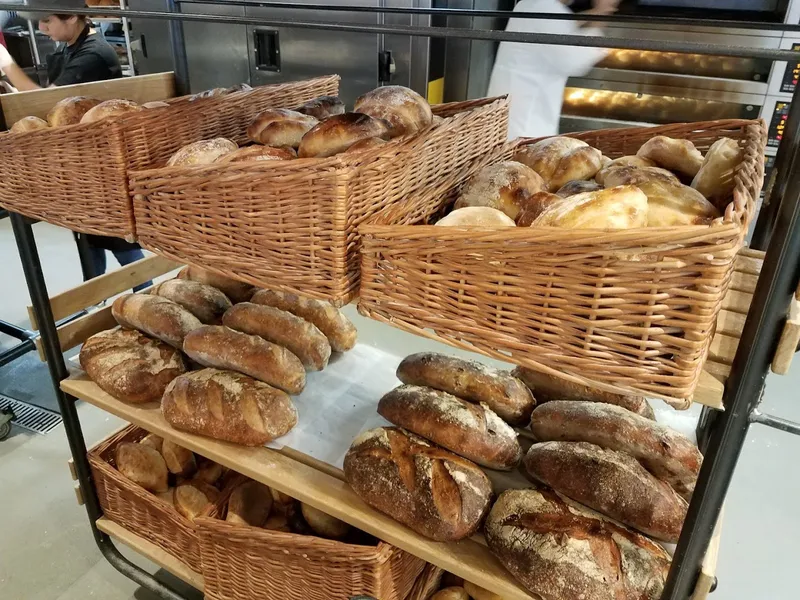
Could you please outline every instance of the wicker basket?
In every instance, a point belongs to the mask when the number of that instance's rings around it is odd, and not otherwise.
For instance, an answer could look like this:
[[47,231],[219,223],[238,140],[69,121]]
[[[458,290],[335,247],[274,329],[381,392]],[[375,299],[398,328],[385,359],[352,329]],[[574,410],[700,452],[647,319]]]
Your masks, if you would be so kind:
[[200,167],[172,167],[132,173],[131,182],[138,236],[144,247],[169,258],[187,262],[258,285],[295,292],[341,304],[349,302],[357,293],[359,270],[357,226],[371,217],[383,222],[414,223],[427,218],[449,192],[472,172],[474,160],[506,142],[508,101],[501,98],[442,105],[433,110],[446,120],[417,137],[398,141],[369,152],[321,159],[246,163]]
[[256,114],[269,107],[293,107],[321,95],[338,93],[339,76],[329,76],[305,81],[259,87],[254,90],[189,102],[186,98],[173,100],[169,108],[138,112],[119,119],[25,133],[0,135],[0,204],[3,208],[80,232],[135,239],[135,227],[132,204],[128,189],[129,170],[150,168],[163,165],[172,154],[184,145],[198,140],[222,136],[240,143],[245,141],[245,130]]
[[[720,304],[727,289],[735,254],[741,246],[763,182],[763,155],[766,133],[761,121],[729,120],[658,127],[605,130],[574,135],[613,158],[636,152],[643,142],[659,134],[692,140],[702,152],[721,136],[736,139],[744,150],[744,161],[737,167],[734,196],[723,219],[713,225],[607,231],[524,228],[494,230],[424,226],[391,226],[371,224],[362,226],[362,275],[359,311],[366,316],[451,345],[611,391],[661,397],[680,407],[688,406],[706,358]],[[514,143],[492,158],[496,161],[510,157]]]

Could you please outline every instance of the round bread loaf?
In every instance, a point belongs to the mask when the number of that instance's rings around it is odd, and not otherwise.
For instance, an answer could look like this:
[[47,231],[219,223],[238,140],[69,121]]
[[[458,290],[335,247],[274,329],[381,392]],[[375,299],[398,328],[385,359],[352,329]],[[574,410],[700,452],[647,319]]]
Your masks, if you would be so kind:
[[334,539],[342,539],[348,534],[351,528],[350,525],[315,508],[302,502],[301,505],[301,511],[305,520],[314,532],[318,535],[322,537]]
[[38,117],[32,116],[27,116],[15,122],[10,129],[10,133],[20,133],[46,129],[47,129],[51,126],[46,121]]
[[232,307],[232,303],[222,291],[210,285],[194,281],[181,279],[173,279],[158,284],[151,289],[151,294],[166,298],[178,304],[193,314],[201,323],[213,325],[221,323],[223,314]]
[[385,137],[389,134],[386,122],[361,113],[346,113],[339,115],[333,116],[321,122],[308,131],[302,138],[297,155],[302,158],[313,157],[329,157],[344,151],[357,142],[370,138]]
[[315,118],[320,121],[336,115],[342,114],[346,112],[345,104],[337,96],[322,96],[309,101],[294,110],[298,112]]
[[248,301],[253,295],[255,289],[253,285],[240,281],[194,265],[188,265],[179,272],[177,276],[180,279],[186,279],[207,284],[220,290],[235,304],[236,303]]
[[703,164],[703,155],[690,140],[670,138],[666,136],[655,136],[642,145],[638,151],[637,156],[651,160],[659,166],[681,174],[689,178],[695,177]]
[[389,142],[379,137],[371,137],[359,141],[354,144],[345,150],[343,154],[353,154],[363,152],[384,146]]
[[81,119],[80,123],[91,123],[99,121],[106,118],[116,118],[128,113],[140,111],[144,109],[137,103],[123,99],[111,99],[103,102],[92,108],[85,113]]
[[520,163],[513,161],[504,161],[483,168],[466,182],[453,206],[456,210],[467,207],[482,206],[493,208],[502,211],[510,218],[515,220],[533,195],[543,190],[545,181],[532,169]]
[[546,186],[546,191],[555,192],[571,180],[586,180],[594,177],[602,166],[603,154],[598,150],[591,147],[582,140],[566,137],[551,137],[529,145],[520,147],[513,156],[513,160],[523,163],[537,172],[544,179]]
[[184,166],[205,165],[213,163],[222,156],[235,151],[238,147],[236,143],[224,138],[215,138],[208,140],[202,140],[187,145],[178,150],[167,162],[167,167],[176,166]]
[[296,158],[297,155],[293,148],[284,147],[278,148],[260,145],[254,145],[252,146],[244,147],[227,154],[225,154],[216,159],[216,163],[234,163],[256,161],[290,160]]
[[248,127],[247,132],[248,138],[258,143],[274,147],[288,146],[294,148],[298,147],[304,135],[318,123],[317,118],[287,109],[270,109],[260,113]]
[[55,104],[52,109],[48,112],[47,119],[48,124],[52,127],[58,127],[78,124],[87,111],[101,103],[101,101],[96,99],[78,96],[66,98]]
[[168,488],[168,472],[165,461],[160,453],[150,446],[141,444],[125,442],[117,445],[115,452],[115,461],[117,468],[121,474],[135,483],[154,493],[165,492]]
[[490,207],[475,206],[462,208],[453,211],[435,223],[435,225],[440,226],[463,227],[487,227],[487,228],[516,226],[515,221],[501,211]]
[[426,100],[416,92],[408,88],[400,86],[384,86],[367,93],[357,99],[355,104],[354,111],[387,121],[389,125],[389,135],[393,137],[416,134],[432,124],[433,117],[430,106]]
[[163,445],[163,438],[153,433],[149,433],[142,439],[138,442],[141,444],[147,445],[155,449],[160,453],[162,449]]
[[272,508],[273,501],[270,488],[256,481],[249,480],[240,484],[232,491],[228,503],[226,521],[237,524],[259,527],[263,526]]

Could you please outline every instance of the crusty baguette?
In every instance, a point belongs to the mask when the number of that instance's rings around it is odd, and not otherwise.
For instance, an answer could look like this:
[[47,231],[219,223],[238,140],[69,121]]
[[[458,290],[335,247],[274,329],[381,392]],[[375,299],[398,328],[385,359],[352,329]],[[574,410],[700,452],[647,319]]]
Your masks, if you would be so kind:
[[689,504],[667,484],[657,479],[647,471],[633,458],[625,454],[583,442],[544,442],[532,445],[524,459],[525,469],[529,475],[564,495],[620,522],[659,540],[675,543],[679,537]]
[[489,508],[492,491],[491,483],[481,469],[469,461],[430,444],[418,436],[394,427],[369,430],[354,440],[344,459],[344,472],[347,481],[365,502],[411,528],[418,533],[438,541],[452,541],[465,538],[475,533]]
[[176,429],[248,446],[261,446],[290,431],[297,422],[297,412],[289,396],[280,390],[242,374],[214,369],[204,369],[183,375],[172,382],[165,392],[161,407],[165,419]]
[[260,337],[286,348],[301,360],[306,370],[317,371],[321,370],[327,365],[331,352],[331,346],[324,334],[314,325],[308,321],[289,312],[271,306],[251,303],[236,304],[222,316],[224,325],[232,329]]
[[378,413],[392,423],[419,435],[457,454],[488,468],[503,470],[510,470],[518,464],[522,455],[516,432],[484,404],[479,405],[468,402],[445,392],[422,386],[403,385],[385,394],[378,403]]
[[112,313],[117,322],[125,328],[136,329],[165,342],[176,348],[181,349],[184,337],[191,331],[203,325],[193,314],[169,299],[149,294],[129,294],[117,298],[112,305]]
[[192,359],[204,366],[238,371],[292,394],[299,394],[305,386],[305,370],[299,359],[287,349],[267,341],[260,337],[239,332],[224,326],[202,326],[185,337],[183,351]]
[[526,425],[529,421],[535,401],[528,387],[520,380],[506,372],[486,366],[476,361],[471,361],[437,353],[416,353],[403,359],[397,369],[397,377],[405,384],[431,387],[454,395],[465,400],[476,403],[484,403],[508,423],[514,425]]
[[531,429],[538,441],[567,441],[592,443],[607,449],[620,451],[633,456],[658,478],[668,483],[686,499],[690,499],[702,461],[702,456],[697,447],[692,441],[676,431],[618,406],[593,402],[571,401],[556,401],[543,404],[534,410],[531,420]]
[[314,324],[329,340],[332,350],[339,352],[344,352],[351,349],[356,344],[357,334],[355,326],[335,307],[328,302],[302,297],[292,293],[270,290],[260,290],[253,295],[251,302],[271,306],[294,314]]
[[160,453],[149,445],[136,443],[122,442],[115,448],[115,461],[117,468],[122,475],[146,489],[155,493],[165,492],[168,488],[168,471],[164,460]]
[[201,268],[193,265],[189,265],[178,273],[178,278],[191,280],[206,284],[216,288],[223,292],[233,303],[248,301],[255,290],[254,286]]
[[544,489],[506,490],[499,497],[488,516],[484,530],[489,548],[505,567],[532,593],[549,600],[657,600],[661,597],[670,563],[669,555],[654,542],[552,492]]
[[232,491],[228,503],[226,521],[238,524],[260,527],[264,525],[271,510],[273,501],[270,488],[256,481],[249,480],[243,482]]
[[232,306],[231,301],[222,291],[208,284],[184,279],[172,279],[153,286],[151,293],[169,299],[185,308],[194,315],[204,324],[221,324],[222,315]]

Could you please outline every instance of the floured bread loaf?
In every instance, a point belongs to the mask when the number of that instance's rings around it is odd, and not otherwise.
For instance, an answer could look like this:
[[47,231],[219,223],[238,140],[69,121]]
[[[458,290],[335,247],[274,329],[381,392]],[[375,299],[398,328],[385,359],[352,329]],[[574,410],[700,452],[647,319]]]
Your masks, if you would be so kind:
[[736,167],[743,161],[743,151],[735,140],[728,138],[722,138],[714,143],[708,151],[702,166],[692,182],[692,187],[702,194],[721,211],[725,209],[727,205],[732,199],[735,182],[734,176]]
[[118,99],[104,101],[92,108],[85,113],[81,119],[80,123],[90,123],[99,121],[103,119],[119,117],[126,114],[143,110],[143,108],[138,104],[129,100]]
[[683,139],[676,139],[663,136],[655,136],[646,142],[637,152],[637,156],[653,161],[659,166],[684,175],[690,178],[696,176],[703,163],[703,155],[694,145],[691,141]]
[[435,223],[438,226],[465,227],[469,226],[482,227],[513,227],[517,224],[503,212],[494,208],[474,206],[462,208],[453,211]]
[[383,86],[365,94],[357,99],[353,111],[365,114],[377,119],[382,119],[389,123],[389,136],[394,137],[415,134],[431,125],[433,117],[430,106],[426,100],[418,93],[408,88],[400,86]]
[[58,127],[78,124],[87,111],[101,103],[101,101],[96,99],[84,97],[70,97],[62,100],[55,104],[52,109],[48,112],[46,120],[51,127]]
[[454,205],[454,209],[479,206],[492,208],[502,211],[511,219],[515,220],[534,194],[542,191],[544,187],[544,181],[534,170],[520,163],[513,161],[505,161],[485,167],[468,180],[462,189]]
[[238,147],[236,143],[224,138],[216,138],[208,140],[203,140],[189,144],[181,148],[171,157],[167,163],[167,167],[176,166],[193,166],[210,164],[218,160],[220,157],[235,151]]
[[112,313],[117,322],[124,327],[131,329],[137,329],[153,337],[161,340],[178,349],[182,349],[184,337],[191,331],[203,325],[191,312],[167,298],[154,295],[144,294],[129,294],[118,298],[112,304]]
[[309,101],[294,110],[299,113],[314,117],[320,121],[336,115],[345,114],[345,106],[338,96],[322,96]]
[[18,120],[14,123],[10,129],[10,133],[20,133],[46,129],[47,129],[51,126],[46,121],[38,117],[33,116],[29,116]]
[[298,147],[303,136],[318,123],[317,118],[287,109],[269,109],[259,114],[247,129],[248,138],[258,143],[270,146],[288,146],[294,148]]
[[546,185],[546,191],[555,192],[567,183],[574,180],[587,180],[593,178],[603,165],[602,153],[581,140],[567,137],[552,137],[540,141],[533,144],[521,147],[515,153],[513,160],[523,163],[537,172],[543,179]]
[[258,145],[244,147],[224,155],[219,156],[214,162],[219,163],[236,163],[252,161],[263,161],[290,160],[296,158],[296,154],[293,149],[284,147],[280,148]]
[[212,286],[203,283],[181,279],[172,279],[153,286],[151,293],[168,299],[178,304],[193,314],[202,324],[220,324],[223,314],[232,307],[232,303],[223,292]]
[[631,186],[620,186],[613,188],[571,196],[551,205],[534,221],[533,226],[546,226],[570,229],[584,229],[588,228],[605,229],[626,229],[647,226],[648,206],[647,196],[638,188]]

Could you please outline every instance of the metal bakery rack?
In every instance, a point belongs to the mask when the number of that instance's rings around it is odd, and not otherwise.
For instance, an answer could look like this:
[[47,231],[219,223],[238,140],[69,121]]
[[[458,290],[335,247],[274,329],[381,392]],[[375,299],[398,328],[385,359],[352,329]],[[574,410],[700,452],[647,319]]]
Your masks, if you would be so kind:
[[[111,540],[121,541],[199,589],[203,578],[139,537],[104,518],[90,472],[76,402],[79,398],[299,499],[509,600],[524,600],[532,597],[504,570],[477,538],[449,544],[431,542],[365,505],[344,482],[338,470],[291,449],[244,448],[176,431],[168,426],[157,409],[127,405],[108,396],[83,375],[71,377],[62,353],[93,333],[113,325],[109,307],[57,328],[55,320],[179,266],[158,256],[94,280],[51,299],[46,288],[30,222],[14,212],[10,215],[32,302],[32,318],[41,334],[36,343],[47,361],[65,425],[81,502],[85,505],[98,547],[113,567],[163,599],[178,600],[184,597],[123,557]],[[730,292],[725,300],[703,380],[693,400],[705,404],[697,435],[705,457],[662,599],[704,598],[715,587],[714,568],[718,538],[715,532],[729,484],[751,423],[758,423],[800,435],[800,425],[758,411],[768,370],[785,373],[800,339],[800,103],[791,104],[771,178],[750,246],[739,254]],[[113,10],[103,6],[103,15],[169,21],[176,88],[180,94],[188,92],[188,67],[182,29],[182,21],[192,21],[434,38],[466,39],[630,49],[800,62],[799,51],[712,44],[448,28],[381,24],[376,25],[314,20],[314,11],[325,10],[403,14],[452,15],[509,18],[510,12],[431,8],[390,8],[239,1],[222,3],[203,1],[202,5],[233,4],[304,10],[310,19],[296,20],[180,13],[180,0],[167,0],[167,11]],[[646,19],[649,26],[758,29],[764,24],[663,17]],[[632,16],[594,16],[515,13],[516,18],[593,20],[611,23],[637,22]],[[56,8],[41,8],[42,13],[80,12]],[[799,31],[799,25],[774,25],[783,31]],[[23,10],[23,6],[8,5],[9,10]]]

